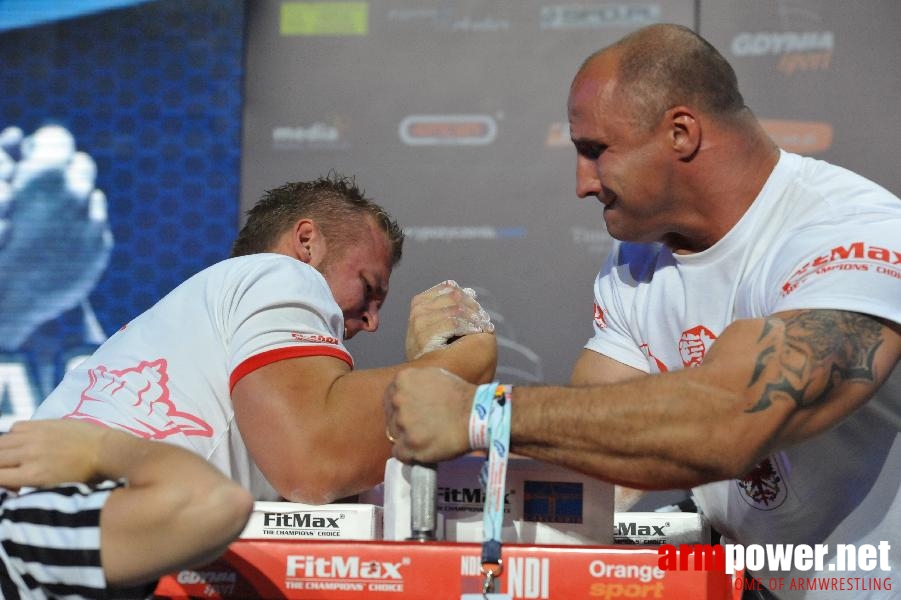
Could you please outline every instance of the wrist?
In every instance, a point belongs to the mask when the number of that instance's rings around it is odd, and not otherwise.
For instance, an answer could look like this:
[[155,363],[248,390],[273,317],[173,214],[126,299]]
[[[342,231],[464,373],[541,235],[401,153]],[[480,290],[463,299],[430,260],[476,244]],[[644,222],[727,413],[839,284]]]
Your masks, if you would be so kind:
[[508,384],[500,384],[496,382],[479,385],[474,393],[468,428],[469,445],[471,450],[488,449],[490,444],[492,426],[496,421],[505,403],[509,403],[511,399],[513,386]]
[[109,472],[111,469],[111,461],[121,454],[121,450],[116,448],[115,437],[116,431],[108,428],[104,426],[96,427],[96,433],[94,436],[93,444],[89,445],[90,453],[88,466],[89,470],[88,477],[93,480],[100,480],[112,478]]

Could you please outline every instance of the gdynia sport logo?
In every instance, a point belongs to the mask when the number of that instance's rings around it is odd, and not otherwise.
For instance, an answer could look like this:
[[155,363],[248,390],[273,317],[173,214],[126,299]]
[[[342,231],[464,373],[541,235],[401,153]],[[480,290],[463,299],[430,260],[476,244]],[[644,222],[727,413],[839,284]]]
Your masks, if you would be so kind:
[[[759,589],[766,587],[772,590],[839,590],[843,591],[892,590],[891,569],[889,557],[891,546],[887,541],[881,541],[877,544],[836,544],[833,554],[829,544],[752,544],[747,546],[738,544],[690,544],[680,545],[664,544],[659,547],[658,567],[663,571],[689,570],[724,571],[730,575],[746,569],[751,573],[764,572],[766,576],[735,579],[736,589]],[[861,577],[860,572],[866,572],[871,576]]]

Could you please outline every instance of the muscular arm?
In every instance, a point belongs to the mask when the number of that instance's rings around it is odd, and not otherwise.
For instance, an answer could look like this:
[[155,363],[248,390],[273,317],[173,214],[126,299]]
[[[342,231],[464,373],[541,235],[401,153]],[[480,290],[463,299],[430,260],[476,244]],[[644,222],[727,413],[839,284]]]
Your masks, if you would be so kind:
[[618,382],[645,376],[646,373],[588,349],[583,349],[574,366],[570,380],[572,386],[587,386]]
[[[587,386],[618,382],[645,376],[649,374],[590,350],[584,348],[574,366],[571,378],[571,386]],[[641,499],[645,491],[620,485],[615,485],[615,492],[614,509],[619,512],[628,511]]]
[[[161,442],[146,442],[120,432],[109,431],[119,438],[118,443],[106,445],[100,461],[108,465],[106,472],[111,478],[117,474],[128,478],[129,486],[113,492],[101,512],[101,559],[108,582],[115,586],[129,585],[157,578],[176,569],[201,566],[222,554],[228,544],[240,534],[252,510],[253,500],[250,493],[227,478],[198,456],[181,448]],[[135,441],[154,446],[141,448],[131,443]]]
[[[513,393],[512,451],[569,467],[618,484],[645,489],[689,488],[700,483],[741,476],[769,453],[829,429],[865,403],[887,378],[901,355],[901,327],[856,313],[826,310],[807,310],[782,313],[767,318],[734,322],[722,333],[700,367],[587,387],[517,387]],[[394,452],[399,459],[434,462],[468,451],[467,426],[474,388],[436,372],[402,372],[386,397],[385,409],[398,440]]]
[[778,314],[768,318],[735,322],[723,332],[700,367],[619,383],[579,389],[523,388],[516,392],[513,416],[513,451],[561,464],[625,485],[650,489],[689,487],[704,482],[741,476],[768,453],[827,430],[861,406],[888,377],[901,352],[901,338],[897,325],[888,326],[871,317],[851,312],[812,310]]
[[267,478],[281,495],[292,501],[321,504],[371,488],[383,479],[385,461],[391,456],[391,448],[386,438],[382,398],[386,388],[399,369],[411,366],[434,366],[444,368],[468,381],[479,383],[492,380],[496,363],[496,341],[492,334],[466,335],[444,348],[423,355],[416,360],[393,367],[353,371],[342,361],[328,357],[295,358],[276,362],[248,374],[235,385],[232,394],[237,422],[248,449]]
[[148,582],[176,569],[201,565],[218,556],[243,529],[252,508],[251,495],[192,452],[166,443],[148,441],[126,433],[79,421],[59,420],[18,421],[8,434],[0,437],[0,485],[11,488],[26,486],[47,487],[74,481],[91,482],[108,479],[127,479],[127,487],[114,489],[101,510],[101,561],[108,584],[116,587]]

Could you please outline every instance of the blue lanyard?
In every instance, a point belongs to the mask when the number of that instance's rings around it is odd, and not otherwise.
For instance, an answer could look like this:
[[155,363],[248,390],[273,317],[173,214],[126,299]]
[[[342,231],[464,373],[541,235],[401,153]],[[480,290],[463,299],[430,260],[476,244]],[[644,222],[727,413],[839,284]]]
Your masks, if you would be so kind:
[[486,594],[491,590],[493,581],[503,572],[502,549],[502,534],[506,485],[506,475],[509,458],[511,411],[510,397],[512,386],[493,383],[479,386],[473,400],[473,406],[470,422],[470,445],[474,448],[488,449],[488,458],[483,466],[480,477],[485,493],[485,500],[483,516],[483,538],[481,564],[485,580],[482,592]]

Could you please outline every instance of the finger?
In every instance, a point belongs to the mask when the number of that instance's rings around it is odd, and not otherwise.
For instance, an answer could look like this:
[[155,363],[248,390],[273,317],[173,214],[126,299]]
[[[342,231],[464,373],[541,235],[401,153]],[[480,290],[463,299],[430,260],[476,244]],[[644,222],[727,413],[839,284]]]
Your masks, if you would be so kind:
[[0,148],[2,148],[8,152],[12,153],[13,149],[18,147],[21,143],[24,137],[24,131],[17,126],[9,126],[0,131]]
[[487,315],[471,314],[462,317],[440,315],[432,318],[427,321],[420,321],[414,324],[412,331],[413,339],[417,340],[415,351],[408,348],[408,358],[415,359],[427,353],[445,347],[454,338],[473,334],[494,332],[494,325],[488,320]]
[[413,457],[409,447],[408,432],[400,418],[400,407],[395,406],[395,410],[390,421],[388,426],[395,440],[392,444],[392,455],[403,462],[408,462]]
[[[442,319],[451,319],[456,318],[477,325],[480,331],[493,331],[489,313],[477,302],[473,298],[459,290],[443,296],[425,300],[411,307],[410,324],[417,331],[433,332],[434,324]],[[449,329],[443,333],[450,333]]]
[[425,304],[419,305],[411,314],[416,322],[433,323],[437,320],[444,318],[459,318],[475,323],[490,323],[490,315],[483,307],[464,294],[457,294],[458,298],[447,297],[433,300]]
[[27,440],[19,433],[10,431],[0,436],[0,452],[8,453],[23,447]]
[[457,308],[474,316],[468,317],[473,321],[482,320],[486,322],[490,322],[490,316],[487,310],[477,301],[475,292],[470,288],[466,288],[431,300],[426,307],[436,310],[440,308]]
[[396,384],[394,379],[388,385],[383,396],[383,404],[384,416],[386,425],[390,425],[394,412],[394,397],[396,393]]
[[41,420],[18,420],[11,425],[8,434],[23,433],[36,428],[40,429],[44,425]]
[[455,337],[484,332],[487,325],[480,320],[475,320],[455,318],[452,321],[453,329],[451,337]]
[[447,294],[460,290],[460,288],[456,281],[452,280],[445,280],[416,295],[413,300],[413,304],[429,301]]
[[18,468],[21,464],[21,458],[19,457],[17,452],[5,449],[0,451],[0,469],[7,468]]
[[93,190],[97,172],[96,164],[90,156],[83,152],[75,152],[65,170],[64,175],[66,189],[78,200],[82,202],[86,202],[89,194]]
[[455,335],[463,335],[467,333],[492,332],[495,330],[489,314],[477,304],[473,307],[461,307],[457,310],[449,310]]
[[16,466],[17,467],[0,467],[0,487],[17,490],[24,486],[34,485],[36,483],[27,479],[20,467]]
[[89,220],[95,223],[105,223],[108,219],[107,201],[105,195],[102,190],[94,190],[90,192],[89,199],[89,208],[88,212]]
[[450,279],[438,283],[432,286],[423,292],[419,294],[420,296],[429,297],[439,296],[448,292],[460,288],[456,281]]
[[409,463],[412,459],[411,455],[402,444],[398,443],[392,444],[392,456],[396,459],[404,463]]

